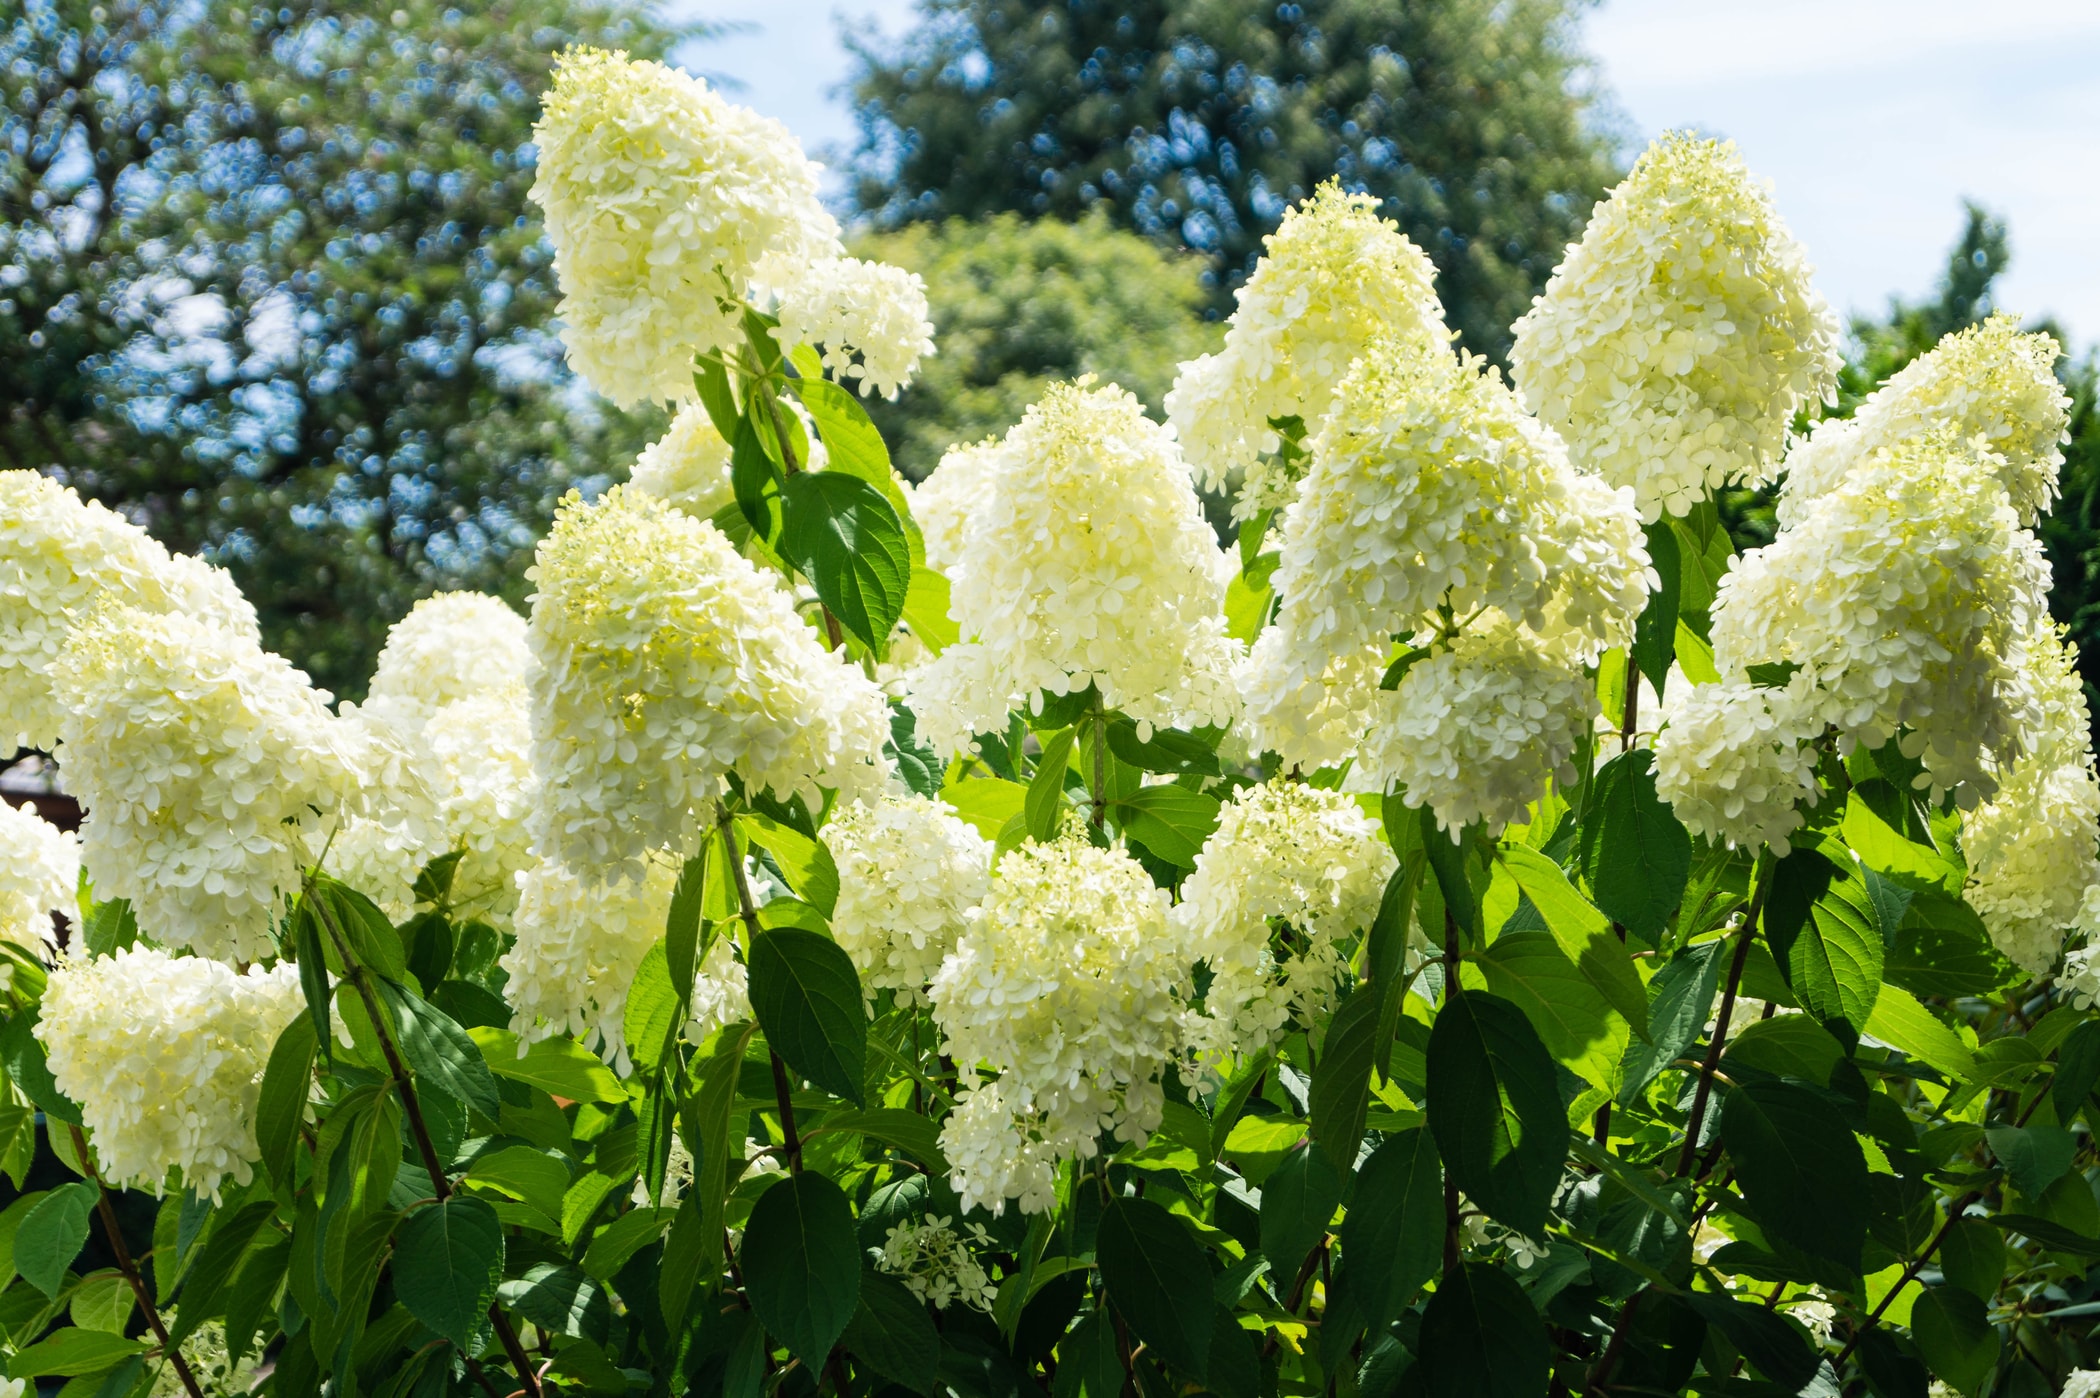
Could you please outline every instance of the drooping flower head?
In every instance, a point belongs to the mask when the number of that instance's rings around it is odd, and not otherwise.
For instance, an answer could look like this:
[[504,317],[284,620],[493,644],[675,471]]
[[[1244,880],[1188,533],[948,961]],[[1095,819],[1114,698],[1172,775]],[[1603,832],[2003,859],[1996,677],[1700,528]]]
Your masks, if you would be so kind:
[[1180,1045],[1191,958],[1169,922],[1167,896],[1128,854],[1071,840],[1048,845],[1024,844],[1001,859],[987,897],[932,984],[933,1014],[967,1091],[941,1134],[963,1204],[1001,1211],[1011,1198],[1026,1212],[1045,1212],[1054,1198],[1054,1167],[1060,1159],[1093,1157],[1102,1133],[1138,1142],[1159,1125],[1164,1104],[1161,1074]]
[[141,529],[99,503],[83,501],[75,491],[31,470],[0,470],[0,745],[52,750],[58,741],[62,711],[47,676],[72,629],[99,607],[111,604],[211,621],[252,641],[258,635],[254,611],[224,572],[192,557],[171,554]]
[[1228,722],[1237,706],[1230,674],[1240,651],[1224,634],[1222,603],[1230,567],[1215,541],[1169,433],[1146,418],[1138,401],[1123,390],[1082,381],[1052,387],[1000,444],[974,464],[986,474],[981,502],[962,525],[960,546],[950,560],[951,612],[963,637],[913,678],[912,692],[925,736],[943,753],[961,750],[973,732],[1003,726],[1003,713],[1042,690],[1057,695],[1097,685],[1105,703],[1144,723],[1199,725]]
[[997,463],[1006,446],[996,438],[976,444],[953,446],[943,455],[935,470],[913,488],[910,497],[912,518],[922,531],[927,567],[946,574],[960,556],[967,528],[991,503]]
[[239,962],[271,956],[271,914],[283,894],[299,887],[301,864],[315,838],[356,802],[360,784],[379,756],[354,728],[327,711],[327,696],[281,658],[263,651],[248,637],[186,614],[158,615],[117,606],[79,628],[49,673],[62,708],[66,781],[87,810],[82,836],[84,861],[101,898],[129,898],[143,933],[157,942]]
[[440,593],[417,602],[389,631],[369,691],[373,699],[412,703],[427,711],[470,697],[521,692],[528,658],[525,620],[502,599],[472,591]]
[[1434,286],[1434,265],[1391,221],[1378,217],[1376,197],[1344,191],[1331,180],[1284,216],[1247,283],[1240,289],[1223,350],[1184,364],[1165,404],[1191,467],[1210,489],[1224,489],[1233,470],[1246,472],[1233,516],[1240,521],[1289,502],[1297,477],[1281,460],[1262,458],[1280,444],[1270,418],[1298,417],[1308,433],[1326,410],[1338,383],[1372,339],[1398,339],[1441,348],[1451,339]]
[[59,1089],[80,1106],[84,1124],[93,1131],[101,1170],[112,1185],[160,1192],[170,1169],[180,1167],[186,1188],[215,1198],[224,1182],[247,1184],[259,1155],[253,1127],[262,1073],[281,1032],[306,1009],[296,965],[240,973],[215,960],[135,946],[92,960],[64,960],[51,972],[35,1031]]
[[1657,140],[1592,215],[1588,226],[1531,310],[1514,325],[1514,379],[1527,404],[1564,437],[1575,460],[1612,483],[1634,487],[1643,520],[1684,514],[1710,492],[1730,482],[1761,484],[1775,472],[1796,409],[1830,392],[1840,363],[1837,319],[1811,284],[1811,267],[1777,212],[1769,187],[1749,175],[1733,143],[1699,139],[1681,131]]
[[735,500],[730,470],[731,448],[715,426],[705,406],[696,400],[680,408],[663,436],[641,451],[629,475],[630,488],[653,496],[698,519],[708,519]]
[[47,822],[31,809],[0,800],[0,939],[40,953],[57,943],[51,913],[73,909],[81,862],[77,837]]
[[880,690],[841,656],[827,651],[781,587],[742,557],[718,530],[638,491],[616,486],[594,505],[571,493],[528,574],[537,582],[529,632],[533,658],[530,682],[534,764],[544,785],[538,834],[542,851],[580,872],[639,874],[638,861],[651,849],[689,849],[726,775],[734,770],[748,789],[821,801],[820,786],[850,797],[877,792],[888,773],[889,710]]
[[[933,333],[923,281],[919,275],[891,265],[849,257],[834,257],[784,266],[773,309],[780,325],[772,332],[784,351],[801,344],[820,349],[823,365],[838,379],[859,378],[863,394],[873,392],[892,399],[910,380],[921,359],[934,353]],[[772,267],[761,267],[758,278],[765,281]]]
[[2024,528],[2055,500],[2069,405],[2068,395],[2052,368],[2062,349],[2051,335],[2020,332],[2016,318],[2002,313],[1943,338],[1933,349],[1899,371],[1864,401],[1850,419],[1826,419],[1786,457],[1787,481],[1777,506],[1782,526],[1791,524],[1877,450],[1930,434],[1980,440],[1991,455],[1977,458],[1994,466]]
[[942,802],[915,795],[889,795],[845,807],[824,828],[823,837],[837,864],[841,889],[831,923],[832,936],[854,961],[865,990],[893,989],[902,1003],[923,1003],[924,990],[966,926],[967,913],[983,899],[990,880],[993,846]]
[[763,257],[804,264],[838,256],[838,226],[819,201],[818,171],[783,125],[721,98],[702,81],[655,62],[630,62],[623,53],[574,48],[562,56],[535,132],[539,159],[531,196],[543,211],[562,294],[559,310],[571,362],[598,392],[620,404],[691,397],[694,354],[734,344],[741,333],[742,300]]
[[1378,825],[1347,795],[1282,780],[1249,787],[1224,804],[1215,831],[1197,856],[1194,870],[1184,882],[1174,917],[1186,930],[1190,953],[1207,965],[1211,978],[1204,997],[1203,1043],[1212,1052],[1229,1058],[1273,1043],[1296,1020],[1307,1023],[1330,1007],[1345,970],[1346,938],[1370,925],[1396,861]]

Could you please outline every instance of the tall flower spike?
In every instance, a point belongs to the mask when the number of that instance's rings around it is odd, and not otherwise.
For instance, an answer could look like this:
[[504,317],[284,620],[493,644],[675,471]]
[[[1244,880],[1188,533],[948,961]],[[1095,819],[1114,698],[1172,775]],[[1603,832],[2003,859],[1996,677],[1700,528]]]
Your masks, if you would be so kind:
[[1022,845],[1001,859],[988,896],[932,984],[933,1013],[966,1091],[941,1136],[963,1204],[1002,1212],[1009,1198],[1030,1214],[1052,1207],[1056,1161],[1094,1156],[1104,1131],[1121,1141],[1141,1141],[1160,1124],[1164,1103],[1161,1074],[1180,1045],[1191,958],[1169,922],[1167,896],[1128,854],[1075,841]]
[[33,810],[0,800],[0,939],[42,953],[57,944],[52,912],[73,909],[80,865],[78,838],[40,818]]
[[101,897],[131,900],[142,932],[157,942],[233,961],[257,961],[274,955],[270,918],[282,894],[298,887],[308,839],[356,804],[361,774],[380,758],[353,726],[335,717],[303,674],[242,635],[187,615],[157,615],[119,606],[79,628],[49,674],[65,712],[63,736],[67,782],[86,808],[82,857]]
[[1613,483],[1633,486],[1643,520],[1685,514],[1709,492],[1729,483],[1760,484],[1770,479],[1784,449],[1790,422],[1798,408],[1831,392],[1840,363],[1838,320],[1814,288],[1805,255],[1779,216],[1768,186],[1750,176],[1733,144],[1673,132],[1649,147],[1629,175],[1592,214],[1588,227],[1527,314],[1517,322],[1511,359],[1516,383],[1527,404],[1564,437],[1574,460]]
[[[1396,860],[1379,827],[1348,795],[1280,780],[1247,788],[1224,804],[1217,828],[1198,855],[1173,915],[1186,929],[1190,954],[1205,963],[1212,977],[1206,989],[1200,1043],[1216,1057],[1227,1059],[1269,1046],[1295,1021],[1309,1024],[1330,1007],[1346,972],[1344,949],[1347,936],[1371,925]],[[1286,925],[1286,957],[1275,954],[1276,923]]]
[[732,345],[741,334],[742,298],[767,255],[796,266],[839,256],[838,226],[819,201],[819,173],[784,126],[722,99],[703,82],[655,62],[629,62],[623,53],[574,48],[562,56],[535,132],[539,158],[531,195],[544,212],[562,295],[559,311],[571,362],[598,392],[620,404],[691,397],[694,354]]
[[848,798],[879,791],[888,773],[889,710],[881,691],[841,655],[830,653],[796,611],[792,597],[741,555],[718,530],[628,487],[615,487],[593,505],[573,493],[564,502],[529,574],[538,583],[529,630],[533,659],[530,682],[534,764],[545,786],[537,833],[542,852],[581,872],[639,877],[641,857],[655,849],[691,849],[708,808],[733,770],[749,791],[805,796],[815,807],[825,786]]
[[1299,417],[1308,432],[1326,411],[1338,382],[1373,338],[1395,338],[1441,348],[1451,339],[1434,286],[1434,265],[1391,221],[1378,217],[1375,196],[1345,192],[1332,180],[1286,216],[1265,242],[1265,254],[1240,292],[1222,351],[1183,364],[1165,405],[1192,468],[1210,489],[1223,490],[1234,470],[1246,473],[1232,513],[1240,521],[1289,502],[1298,476],[1280,459],[1263,457],[1280,444],[1270,418]]
[[216,1198],[224,1183],[248,1184],[258,1155],[254,1126],[261,1077],[272,1049],[286,1025],[306,1010],[297,967],[289,964],[239,973],[215,960],[134,946],[109,957],[62,962],[51,972],[34,1032],[46,1049],[50,1070],[60,1090],[80,1106],[83,1122],[93,1132],[101,1169],[110,1185],[160,1192],[170,1169],[179,1167],[190,1192]]
[[993,845],[943,803],[924,797],[886,795],[873,802],[855,803],[836,814],[822,832],[839,870],[839,894],[831,925],[835,939],[854,961],[868,994],[887,987],[903,1004],[923,1003],[925,989],[964,929],[968,912],[983,899],[990,880]]
[[1787,481],[1777,506],[1782,527],[1800,519],[1816,500],[1833,490],[1852,469],[1879,449],[1934,433],[1980,440],[1988,450],[2023,527],[2030,527],[2056,497],[2070,400],[2052,368],[2062,351],[2055,338],[2043,333],[2021,333],[2016,318],[2002,313],[1948,336],[1877,389],[1849,419],[1826,419],[1786,457]]
[[99,503],[85,502],[71,489],[30,470],[0,471],[0,746],[53,750],[59,739],[63,706],[54,697],[48,675],[73,628],[100,606],[117,605],[208,620],[253,642],[258,635],[255,614],[227,574],[195,558],[172,554],[139,528]]
[[972,733],[1002,726],[1007,709],[1041,690],[1060,695],[1098,685],[1105,703],[1144,723],[1198,725],[1229,722],[1237,707],[1231,673],[1242,652],[1224,633],[1223,596],[1231,565],[1219,550],[1171,437],[1122,389],[1082,381],[1052,387],[1000,444],[972,463],[986,475],[951,562],[952,614],[964,639],[911,677],[913,704],[929,741],[944,754],[962,750]]

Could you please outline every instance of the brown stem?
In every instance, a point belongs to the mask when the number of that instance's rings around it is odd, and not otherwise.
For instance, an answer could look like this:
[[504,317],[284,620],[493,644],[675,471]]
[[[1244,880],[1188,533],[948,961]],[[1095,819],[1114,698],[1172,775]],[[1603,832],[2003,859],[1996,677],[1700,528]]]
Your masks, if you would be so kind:
[[1680,1178],[1688,1174],[1697,1155],[1698,1143],[1720,1056],[1726,1042],[1728,1029],[1751,943],[1754,937],[1771,874],[1768,864],[1754,884],[1725,986],[1723,998],[1705,1058],[1702,1064],[1691,1113],[1687,1122],[1687,1134],[1676,1172]]
[[1108,801],[1106,789],[1106,766],[1107,756],[1106,741],[1107,721],[1105,713],[1097,711],[1095,715],[1094,752],[1091,798],[1091,823],[1096,832],[1105,829],[1105,818]]
[[1622,753],[1631,748],[1636,734],[1639,683],[1640,673],[1629,652],[1627,662],[1625,693],[1620,737]]
[[178,1346],[173,1343],[140,1272],[123,1238],[109,1189],[93,1159],[80,1126],[68,1124],[68,1129],[78,1157],[96,1186],[98,1212],[118,1268],[130,1286],[143,1315],[190,1398],[203,1398],[201,1388]]
[[[1454,1274],[1461,1265],[1461,1219],[1458,1188],[1447,1165],[1444,1174],[1444,1195],[1446,1222],[1444,1245],[1444,1270],[1447,1275]],[[1454,917],[1447,904],[1445,910],[1444,987],[1444,1004],[1447,1009],[1458,991],[1460,952],[1459,932]]]
[[[732,816],[725,806],[718,817],[718,827],[739,900],[740,912],[751,938],[755,939],[761,933],[757,909],[734,832]],[[791,1099],[791,1085],[784,1062],[769,1044],[769,1054],[787,1164],[791,1173],[800,1173],[802,1167],[801,1144],[797,1131]]]
[[[366,968],[354,957],[347,940],[323,900],[315,897],[310,884],[304,893],[336,948],[351,983],[367,1012],[433,1189],[435,1199],[442,1203],[454,1193],[427,1127],[409,1069],[401,1057],[370,981]],[[497,1337],[511,1363],[517,1369],[522,1391],[534,1398],[541,1398],[543,1389],[514,1327],[498,1306],[492,1303],[487,1312]]]
[[1611,1371],[1625,1343],[1630,1330],[1630,1320],[1641,1299],[1646,1293],[1645,1289],[1634,1293],[1623,1306],[1619,1320],[1589,1377],[1585,1392],[1600,1393],[1604,1391]]

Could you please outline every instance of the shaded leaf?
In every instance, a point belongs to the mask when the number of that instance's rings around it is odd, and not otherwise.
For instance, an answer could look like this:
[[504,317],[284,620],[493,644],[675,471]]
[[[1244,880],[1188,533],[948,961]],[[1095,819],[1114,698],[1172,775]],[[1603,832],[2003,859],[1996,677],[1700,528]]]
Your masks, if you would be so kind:
[[767,1331],[781,1339],[813,1372],[818,1370],[858,1309],[862,1271],[857,1232],[851,1206],[837,1185],[820,1174],[805,1171],[773,1183],[755,1202],[738,1252],[748,1299]]

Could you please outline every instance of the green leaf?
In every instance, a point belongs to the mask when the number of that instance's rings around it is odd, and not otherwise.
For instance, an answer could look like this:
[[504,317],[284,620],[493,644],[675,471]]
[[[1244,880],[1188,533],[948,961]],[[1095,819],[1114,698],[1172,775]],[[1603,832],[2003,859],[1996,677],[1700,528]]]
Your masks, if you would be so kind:
[[1540,852],[1525,846],[1503,847],[1498,854],[1514,880],[1539,913],[1556,941],[1610,1007],[1623,1016],[1643,1039],[1649,1035],[1647,993],[1628,955],[1628,949],[1612,932],[1608,919],[1575,889],[1559,866]]
[[1194,868],[1195,857],[1217,826],[1221,804],[1216,797],[1173,784],[1142,787],[1114,804],[1116,823],[1131,838],[1160,859],[1182,868]]
[[[1978,1073],[1974,1055],[1955,1032],[1939,1020],[1906,989],[1893,983],[1882,985],[1864,1029],[1868,1036],[1923,1062],[1958,1081],[1972,1080]],[[2091,1036],[2096,1051],[2100,1051],[2100,1031]],[[2100,1075],[2100,1057],[2094,1063],[2095,1073]],[[2060,1105],[2059,1113],[2067,1118]]]
[[781,470],[768,454],[757,416],[763,411],[758,394],[753,394],[731,435],[731,481],[737,508],[757,539],[769,545],[778,542],[780,534],[780,492]]
[[2019,1213],[2000,1213],[1985,1220],[1997,1228],[2023,1235],[2046,1250],[2100,1260],[2100,1238],[2090,1237],[2038,1216]]
[[705,949],[699,940],[706,902],[706,886],[710,854],[715,847],[715,841],[702,841],[698,852],[684,861],[675,886],[667,915],[664,942],[666,971],[678,1004],[689,1004],[698,961]]
[[378,984],[380,998],[392,1011],[399,1025],[401,1051],[420,1082],[437,1088],[494,1122],[500,1113],[501,1099],[490,1067],[470,1035],[441,1010],[391,980],[381,979]]
[[113,1367],[127,1357],[144,1352],[150,1347],[146,1339],[134,1340],[102,1331],[68,1328],[15,1354],[8,1362],[8,1371],[12,1378],[63,1377],[96,1374]]
[[901,1281],[891,1275],[863,1269],[858,1306],[842,1337],[845,1345],[862,1363],[904,1388],[923,1395],[936,1394],[941,1354],[940,1335],[924,1306]]
[[725,442],[733,439],[740,414],[726,368],[719,358],[699,360],[694,375],[695,389],[712,425]]
[[301,1016],[286,1025],[270,1055],[259,1093],[255,1119],[255,1131],[262,1162],[272,1179],[288,1191],[294,1186],[299,1134],[313,1085],[312,1073],[316,1050],[315,1032],[311,1017]]
[[787,380],[814,421],[827,452],[826,471],[847,473],[880,491],[901,516],[907,513],[907,499],[895,484],[890,455],[880,433],[855,395],[834,382],[816,376]]
[[2078,1022],[2057,1049],[2058,1065],[2051,1083],[2052,1103],[2059,1119],[2068,1124],[2086,1104],[2096,1085],[2100,1085],[2100,1021],[2087,1019]]
[[332,995],[319,920],[311,899],[302,897],[295,907],[291,921],[296,964],[309,1019],[314,1028],[316,1051],[327,1061],[332,1061],[332,1027],[329,1007]]
[[1996,1327],[1991,1322],[1985,1304],[1971,1293],[1952,1286],[1926,1287],[1911,1305],[1911,1334],[1928,1367],[1951,1387],[1971,1395],[1980,1394],[1997,1365],[2002,1339]]
[[863,1105],[867,1023],[859,978],[846,952],[821,934],[783,927],[757,936],[747,950],[750,1002],[770,1047],[798,1074],[825,1091]]
[[1813,849],[1799,848],[1780,861],[1774,872],[1764,920],[1765,937],[1797,1001],[1828,1030],[1847,1046],[1854,1046],[1868,1019],[1881,984],[1883,942],[1860,879],[1842,877],[1829,860]]
[[90,907],[82,927],[82,936],[88,954],[93,957],[113,955],[116,951],[134,946],[139,936],[135,915],[128,898],[97,901]]
[[728,1167],[732,1152],[741,1162],[742,1134],[732,1130],[734,1104],[745,1051],[755,1027],[740,1021],[717,1030],[695,1055],[691,1066],[696,1086],[680,1106],[679,1128],[694,1163],[690,1196],[698,1199],[702,1217],[695,1276],[712,1279],[720,1270],[724,1204],[728,1183]]
[[629,1102],[628,1094],[604,1063],[574,1040],[559,1036],[537,1041],[521,1054],[516,1037],[505,1030],[478,1026],[466,1031],[493,1074],[540,1088],[551,1095],[576,1101],[621,1104]]
[[1325,1150],[1310,1142],[1286,1156],[1263,1183],[1260,1216],[1260,1242],[1273,1276],[1293,1276],[1310,1251],[1325,1237],[1328,1224],[1342,1200],[1342,1181]]
[[1369,1076],[1376,1058],[1380,995],[1376,987],[1360,984],[1336,1010],[1330,1021],[1308,1095],[1308,1108],[1312,1135],[1324,1147],[1330,1160],[1355,1161],[1368,1110]]
[[393,1282],[396,1298],[424,1325],[471,1354],[487,1323],[486,1312],[494,1300],[502,1272],[504,1249],[503,1228],[492,1205],[468,1195],[456,1195],[407,1214],[395,1231]]
[[1027,787],[1019,783],[995,778],[971,778],[954,782],[940,789],[940,796],[961,818],[974,826],[986,840],[996,840],[1008,822],[1024,814]]
[[1650,751],[1636,747],[1611,760],[1598,771],[1580,829],[1581,866],[1598,907],[1614,921],[1647,940],[1657,939],[1680,904],[1690,871],[1691,841],[1687,831],[1657,795]]
[[835,911],[839,890],[839,874],[832,855],[822,842],[757,812],[746,812],[738,815],[736,823],[747,841],[770,852],[797,894],[829,918]]
[[2070,1133],[2058,1126],[2036,1124],[2025,1127],[2005,1126],[1988,1128],[1985,1134],[1993,1154],[2004,1166],[2013,1185],[2026,1200],[2036,1200],[2069,1169],[2076,1154],[2077,1145]]
[[937,571],[914,562],[901,620],[931,653],[937,655],[959,640],[959,628],[951,613],[951,587],[948,579]]
[[649,948],[636,970],[623,1013],[623,1031],[629,1055],[642,1074],[653,1074],[659,1065],[670,1033],[684,1017],[680,1014],[681,998],[673,985],[666,944],[660,941]]
[[1549,933],[1537,931],[1505,932],[1471,962],[1482,972],[1488,989],[1521,1009],[1553,1057],[1602,1086],[1607,1086],[1627,1043],[1626,1028]]
[[538,1209],[551,1218],[559,1219],[571,1179],[570,1169],[560,1152],[518,1143],[492,1151],[475,1159],[466,1176],[469,1181],[490,1187]]
[[2004,1278],[2007,1248],[2001,1232],[1980,1218],[1959,1218],[1951,1221],[1941,1241],[1938,1259],[1941,1271],[1949,1283],[1970,1292],[1987,1303],[1994,1299]]
[[585,1337],[603,1343],[611,1322],[611,1301],[603,1287],[571,1264],[542,1262],[529,1267],[521,1278],[502,1282],[497,1289],[496,1302],[539,1327],[553,1333]]
[[1838,1062],[1844,1058],[1843,1046],[1810,1017],[1805,1015],[1781,1015],[1751,1023],[1733,1035],[1724,1052],[1723,1067],[1732,1073],[1745,1066],[1779,1076],[1795,1077],[1818,1085],[1827,1085]]
[[[1469,943],[1478,945],[1483,933],[1479,900],[1469,875],[1465,847],[1450,832],[1439,830],[1431,807],[1423,806],[1417,814],[1420,846],[1435,877],[1447,916]],[[1394,820],[1394,801],[1389,797],[1385,803],[1389,832]],[[1431,944],[1441,944],[1442,931],[1431,931]]]
[[14,1242],[23,1218],[47,1196],[47,1191],[33,1191],[17,1198],[0,1211],[0,1291],[17,1275],[14,1259]]
[[81,1179],[52,1190],[22,1217],[14,1238],[14,1270],[45,1296],[56,1298],[64,1283],[65,1273],[85,1243],[99,1195],[96,1185]]
[[43,1045],[34,1033],[40,1014],[40,1006],[32,1004],[24,1007],[0,1026],[0,1061],[4,1061],[7,1078],[48,1117],[64,1124],[82,1125],[80,1109],[60,1091],[49,1069]]
[[936,1176],[949,1174],[949,1165],[939,1145],[940,1124],[924,1115],[900,1108],[873,1108],[862,1110],[841,1110],[826,1115],[819,1129],[824,1132],[852,1132],[899,1151],[917,1160]]
[[1969,995],[1989,997],[2002,990],[2023,984],[2030,978],[1997,950],[1977,914],[1962,900],[1928,889],[1914,892],[1899,938],[1886,949],[1884,979],[1922,997],[1956,998]]
[[1340,1232],[1351,1294],[1371,1333],[1379,1334],[1407,1308],[1422,1285],[1435,1275],[1441,1263],[1445,1229],[1442,1171],[1432,1133],[1420,1126],[1390,1136],[1360,1165],[1350,1207]]
[[1630,656],[1640,672],[1648,678],[1659,699],[1663,695],[1666,676],[1674,655],[1674,641],[1679,615],[1681,563],[1677,538],[1671,523],[1660,521],[1645,528],[1648,553],[1659,580],[1658,589],[1651,593],[1637,621]]
[[372,900],[359,891],[327,875],[315,875],[313,892],[323,924],[324,954],[331,966],[337,966],[340,952],[333,938],[341,938],[359,964],[397,982],[408,977],[405,951],[396,928]]
[[1630,1043],[1625,1059],[1623,1080],[1618,1099],[1622,1105],[1632,1105],[1646,1086],[1697,1042],[1710,1018],[1718,985],[1724,938],[1684,949],[1657,973],[1647,989],[1652,996],[1648,1016],[1650,1041]]
[[1221,769],[1216,750],[1220,729],[1205,729],[1210,737],[1175,729],[1155,728],[1150,739],[1141,738],[1136,721],[1119,714],[1109,722],[1106,736],[1109,749],[1120,761],[1144,771],[1175,776],[1191,773],[1207,776],[1219,776]]
[[586,1249],[580,1264],[586,1273],[600,1280],[611,1280],[635,1253],[659,1240],[665,1232],[670,1210],[642,1206],[619,1215],[599,1229]]
[[1857,1139],[1835,1108],[1813,1090],[1782,1081],[1747,1082],[1727,1092],[1719,1131],[1743,1193],[1767,1236],[1858,1272],[1869,1204],[1866,1163]]
[[754,1204],[738,1254],[750,1304],[769,1333],[780,1338],[811,1372],[817,1372],[859,1307],[862,1267],[856,1227],[850,1203],[835,1183],[819,1174],[808,1171],[777,1181]]
[[782,491],[783,519],[780,550],[808,578],[818,595],[843,627],[879,658],[886,650],[889,634],[902,614],[911,578],[912,559],[901,516],[879,490],[852,475],[830,470],[789,476]]
[[1123,1392],[1124,1372],[1117,1350],[1116,1336],[1104,1311],[1089,1311],[1057,1344],[1057,1370],[1052,1389],[1053,1398],[1119,1398]]
[[1762,1305],[1740,1302],[1709,1292],[1688,1292],[1684,1298],[1699,1315],[1720,1330],[1749,1363],[1768,1378],[1792,1394],[1801,1391],[1816,1374],[1821,1360],[1797,1325]]
[[1549,1203],[1559,1183],[1569,1133],[1552,1058],[1524,1013],[1506,1000],[1476,991],[1458,991],[1440,1010],[1431,1031],[1427,1056],[1429,1098],[1427,1116],[1442,1162],[1459,1188],[1490,1217],[1533,1238],[1542,1235]]
[[1443,1279],[1423,1311],[1416,1373],[1423,1398],[1538,1398],[1546,1390],[1551,1348],[1544,1321],[1517,1283],[1495,1266],[1470,1262]]
[[1055,839],[1066,804],[1064,799],[1065,781],[1077,730],[1068,726],[1044,740],[1036,770],[1027,788],[1024,806],[1026,826],[1030,838],[1045,843]]
[[1147,1198],[1115,1197],[1104,1204],[1096,1238],[1096,1259],[1110,1302],[1148,1349],[1175,1369],[1200,1382],[1205,1376],[1213,1326],[1210,1268],[1201,1247],[1173,1214]]

